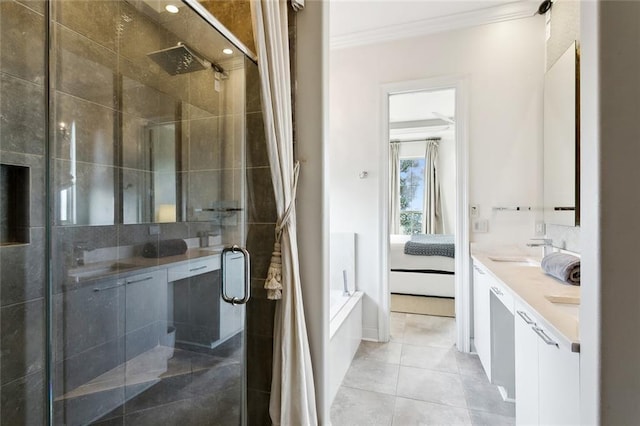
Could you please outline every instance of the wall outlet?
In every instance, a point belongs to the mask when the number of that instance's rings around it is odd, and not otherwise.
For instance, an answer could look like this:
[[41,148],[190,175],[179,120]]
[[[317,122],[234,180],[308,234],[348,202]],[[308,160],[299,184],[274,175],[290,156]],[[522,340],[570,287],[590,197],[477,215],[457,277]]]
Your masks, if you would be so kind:
[[158,235],[161,233],[160,226],[158,225],[150,225],[149,228],[149,235]]
[[470,208],[470,217],[475,218],[479,217],[479,206],[477,205],[471,205]]
[[476,233],[487,233],[488,231],[488,220],[484,219],[480,220],[474,220],[472,223],[472,231]]
[[539,221],[535,223],[535,228],[534,232],[535,236],[544,236],[546,232],[545,222]]

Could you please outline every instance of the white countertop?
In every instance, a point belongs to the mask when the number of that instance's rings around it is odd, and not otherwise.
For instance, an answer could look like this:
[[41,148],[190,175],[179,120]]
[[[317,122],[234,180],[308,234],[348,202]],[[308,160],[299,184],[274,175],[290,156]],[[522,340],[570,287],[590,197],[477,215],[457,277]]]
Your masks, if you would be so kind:
[[580,295],[580,287],[564,283],[544,273],[540,267],[534,266],[526,266],[514,262],[490,260],[490,257],[503,256],[501,257],[514,256],[531,258],[531,256],[501,251],[484,247],[474,247],[472,244],[471,251],[472,258],[483,265],[498,280],[511,290],[514,296],[533,310],[543,319],[547,326],[555,330],[559,337],[564,338],[566,344],[575,352],[579,352],[580,341],[579,336],[579,319],[576,307],[562,303],[553,303],[547,297],[559,301],[563,299],[579,301]]

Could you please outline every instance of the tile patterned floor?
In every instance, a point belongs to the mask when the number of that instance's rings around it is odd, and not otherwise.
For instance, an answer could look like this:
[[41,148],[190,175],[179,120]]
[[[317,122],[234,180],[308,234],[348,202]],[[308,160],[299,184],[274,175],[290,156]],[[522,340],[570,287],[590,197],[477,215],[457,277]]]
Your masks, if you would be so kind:
[[503,401],[496,387],[489,383],[476,355],[459,353],[455,347],[455,322],[452,318],[396,313],[391,313],[391,339],[390,343],[362,342],[332,406],[331,419],[333,426],[382,425],[388,426],[431,425],[485,425],[498,426],[515,424],[515,405]]

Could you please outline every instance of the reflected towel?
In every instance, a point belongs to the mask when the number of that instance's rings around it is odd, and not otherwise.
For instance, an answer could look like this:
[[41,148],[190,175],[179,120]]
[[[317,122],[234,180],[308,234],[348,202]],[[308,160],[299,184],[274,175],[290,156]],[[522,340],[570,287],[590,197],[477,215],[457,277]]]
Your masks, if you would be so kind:
[[542,270],[547,274],[573,285],[580,285],[580,258],[568,254],[556,252],[558,253],[552,253],[544,257],[541,263]]

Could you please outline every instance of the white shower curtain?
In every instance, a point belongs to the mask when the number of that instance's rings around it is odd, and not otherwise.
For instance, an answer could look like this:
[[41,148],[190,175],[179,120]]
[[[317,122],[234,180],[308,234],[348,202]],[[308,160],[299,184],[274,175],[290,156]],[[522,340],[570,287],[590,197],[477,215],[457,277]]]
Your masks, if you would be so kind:
[[390,215],[389,224],[390,228],[389,231],[391,235],[400,234],[400,158],[399,153],[400,143],[390,143]]
[[[281,290],[268,287],[269,298],[277,299],[274,328],[273,370],[270,405],[270,416],[274,425],[316,425],[318,420],[312,367],[302,299],[296,234],[295,192],[299,165],[294,163],[290,65],[287,15],[287,5],[285,0],[251,0],[253,27],[257,51],[261,83],[261,95],[271,172],[276,200],[278,219],[276,227],[276,253],[281,246],[281,273],[272,281],[281,283]],[[280,267],[277,254],[271,266]]]
[[442,209],[440,185],[437,168],[438,156],[438,141],[434,140],[427,140],[425,159],[425,184],[423,216],[422,227],[422,233],[427,234],[441,234],[445,232],[442,214]]

